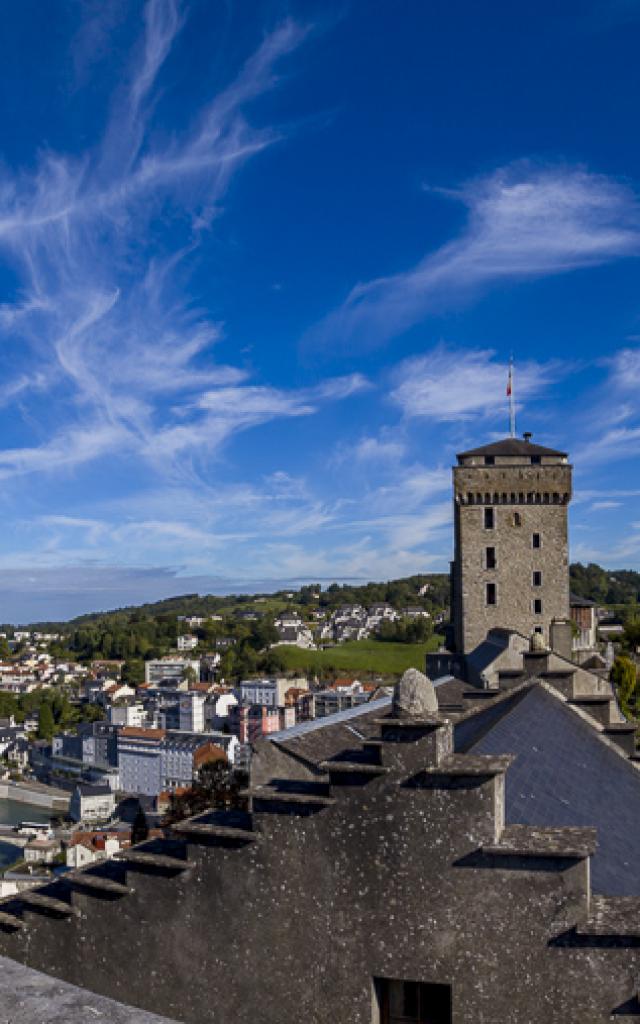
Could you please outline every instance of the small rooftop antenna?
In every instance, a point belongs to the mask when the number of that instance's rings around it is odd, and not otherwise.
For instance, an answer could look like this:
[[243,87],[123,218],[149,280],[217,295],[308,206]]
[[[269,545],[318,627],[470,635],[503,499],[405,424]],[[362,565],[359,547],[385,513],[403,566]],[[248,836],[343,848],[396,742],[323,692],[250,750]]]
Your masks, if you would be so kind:
[[513,355],[510,355],[507,388],[506,393],[509,400],[509,419],[510,435],[512,438],[516,436],[515,409],[513,386]]

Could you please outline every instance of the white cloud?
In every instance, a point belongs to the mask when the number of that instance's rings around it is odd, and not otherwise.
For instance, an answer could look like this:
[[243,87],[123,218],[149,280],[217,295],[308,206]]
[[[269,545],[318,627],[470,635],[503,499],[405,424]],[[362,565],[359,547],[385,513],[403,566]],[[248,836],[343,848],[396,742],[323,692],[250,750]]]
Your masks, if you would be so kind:
[[458,191],[439,191],[463,202],[469,210],[468,223],[461,236],[428,255],[417,266],[400,273],[356,285],[343,303],[307,333],[306,341],[310,347],[340,344],[344,348],[368,348],[382,343],[420,322],[430,314],[442,311],[503,281],[529,279],[593,266],[621,257],[635,255],[640,251],[640,215],[635,196],[626,186],[606,177],[564,167],[540,169],[521,163],[500,170],[488,177],[468,183]]
[[613,463],[620,460],[636,457],[640,450],[640,425],[630,427],[618,427],[605,431],[601,436],[584,443],[576,452],[574,460],[577,466],[585,468],[605,462]]
[[[359,373],[325,381],[310,389],[294,391],[251,385],[246,369],[215,362],[213,352],[225,329],[198,310],[188,294],[189,264],[224,197],[231,177],[248,158],[278,139],[269,128],[254,128],[247,120],[244,105],[278,85],[276,64],[301,44],[307,30],[288,18],[266,37],[235,78],[194,117],[160,145],[153,120],[160,76],[185,20],[175,0],[148,0],[144,8],[144,33],[114,98],[109,121],[98,147],[76,159],[47,152],[30,177],[0,169],[0,249],[23,283],[17,301],[0,306],[0,330],[21,344],[16,373],[0,389],[0,404],[37,389],[47,394],[47,411],[59,426],[46,443],[0,452],[0,477],[77,466],[107,454],[142,461],[167,478],[194,471],[181,465],[181,455],[190,448],[211,454],[235,433],[275,418],[309,415],[329,401],[345,399],[368,386]],[[100,19],[100,10],[90,6],[85,28],[76,41],[83,65],[92,40],[103,39],[121,15]]]
[[[506,390],[509,366],[496,360],[492,350],[453,350],[441,345],[422,356],[406,360],[398,366],[393,376],[394,387],[390,393],[391,401],[400,406],[406,418],[421,417],[438,421],[450,421],[463,420],[480,415],[504,417],[507,404]],[[559,362],[540,364],[529,361],[516,366],[514,381],[514,399],[526,399],[550,387],[554,381],[566,371]]]
[[406,450],[405,446],[402,442],[394,440],[367,436],[360,439],[353,447],[352,451],[345,450],[345,457],[355,457],[358,461],[367,462],[389,461],[396,462],[403,458]]
[[640,348],[627,348],[619,350],[609,361],[610,371],[610,383],[613,387],[622,392],[633,392],[635,398],[640,387]]

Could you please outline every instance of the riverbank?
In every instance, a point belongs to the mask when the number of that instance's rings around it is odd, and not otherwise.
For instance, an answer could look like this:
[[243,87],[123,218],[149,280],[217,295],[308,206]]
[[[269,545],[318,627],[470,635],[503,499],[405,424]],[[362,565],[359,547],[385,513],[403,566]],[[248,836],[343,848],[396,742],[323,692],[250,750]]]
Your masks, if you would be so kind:
[[[19,804],[27,804],[32,807],[45,809],[51,812],[68,812],[70,794],[64,790],[52,787],[36,782],[17,782],[10,780],[0,781],[0,801],[7,801]],[[29,814],[23,813],[21,818],[27,818]]]

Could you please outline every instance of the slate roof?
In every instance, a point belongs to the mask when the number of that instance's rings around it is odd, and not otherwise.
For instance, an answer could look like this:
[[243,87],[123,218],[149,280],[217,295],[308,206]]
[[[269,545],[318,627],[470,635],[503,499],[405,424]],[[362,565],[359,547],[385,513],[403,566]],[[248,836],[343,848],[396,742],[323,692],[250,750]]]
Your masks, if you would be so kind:
[[496,456],[516,456],[521,455],[526,456],[537,455],[544,456],[567,457],[567,453],[539,445],[521,439],[509,437],[480,447],[457,454],[458,459],[467,457],[483,455]]
[[388,712],[391,702],[391,697],[383,697],[325,717],[301,723],[291,728],[275,733],[268,734],[262,742],[275,744],[286,752],[310,765],[315,766],[349,748],[358,745],[359,737],[370,738],[377,736],[380,729],[373,723],[376,719]]
[[[542,826],[584,826],[597,828],[598,848],[592,859],[593,892],[614,896],[640,895],[640,881],[637,866],[640,861],[640,772],[633,763],[612,748],[595,728],[563,700],[537,683],[506,706],[498,705],[486,710],[492,716],[482,736],[482,713],[456,726],[456,748],[479,754],[515,753],[516,757],[506,776],[506,820],[509,825],[517,823]],[[475,729],[475,736],[469,727],[472,721]]]
[[570,607],[596,607],[596,602],[575,594],[570,592]]
[[112,791],[108,785],[92,784],[82,782],[77,784],[75,788],[83,797],[104,796],[111,794]]

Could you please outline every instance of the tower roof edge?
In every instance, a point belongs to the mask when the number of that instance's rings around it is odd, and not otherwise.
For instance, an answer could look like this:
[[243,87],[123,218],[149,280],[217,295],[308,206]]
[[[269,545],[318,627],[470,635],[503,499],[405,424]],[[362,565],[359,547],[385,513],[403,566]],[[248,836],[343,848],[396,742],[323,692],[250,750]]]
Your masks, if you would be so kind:
[[568,453],[533,443],[530,441],[509,437],[502,440],[490,443],[479,447],[456,454],[458,459],[483,455],[496,456],[527,456],[535,455],[568,458]]

